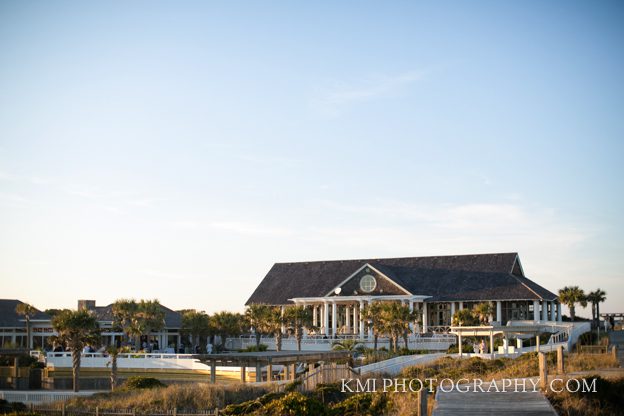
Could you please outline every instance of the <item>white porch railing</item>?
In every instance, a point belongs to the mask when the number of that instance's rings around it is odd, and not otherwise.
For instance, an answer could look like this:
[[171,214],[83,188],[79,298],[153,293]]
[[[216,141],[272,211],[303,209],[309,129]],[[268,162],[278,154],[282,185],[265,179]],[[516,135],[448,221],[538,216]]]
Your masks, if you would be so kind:
[[[200,370],[208,370],[210,367],[202,363],[191,354],[141,353],[124,353],[117,356],[117,363],[119,368],[148,369],[177,369]],[[87,368],[91,367],[96,368],[105,368],[110,365],[111,359],[110,355],[103,353],[82,353],[81,360],[81,366]],[[47,352],[45,359],[48,367],[54,368],[58,367],[63,368],[72,368],[72,363],[71,352]]]
[[356,368],[360,375],[364,375],[374,373],[385,373],[395,375],[401,372],[405,368],[410,366],[430,363],[447,355],[444,353],[433,353],[435,354],[411,355],[401,356],[378,362],[366,365]]
[[[373,339],[362,339],[354,335],[341,335],[334,338],[329,338],[318,336],[309,336],[302,339],[301,348],[304,351],[326,351],[331,349],[334,343],[346,340],[354,340],[368,348],[372,348],[374,343]],[[456,343],[456,338],[454,335],[442,334],[433,334],[435,335],[422,337],[420,335],[408,337],[408,345],[410,349],[444,351]],[[244,349],[256,345],[256,339],[252,336],[242,336],[244,337],[230,338],[226,340],[225,347],[231,350]],[[282,339],[282,349],[287,351],[297,350],[297,343],[295,337],[286,337]],[[275,338],[263,336],[260,340],[261,344],[267,345],[269,350],[275,350]],[[384,347],[390,349],[391,339],[384,337],[380,337],[377,344],[378,348]],[[403,347],[404,343],[403,339],[399,339],[399,347]]]

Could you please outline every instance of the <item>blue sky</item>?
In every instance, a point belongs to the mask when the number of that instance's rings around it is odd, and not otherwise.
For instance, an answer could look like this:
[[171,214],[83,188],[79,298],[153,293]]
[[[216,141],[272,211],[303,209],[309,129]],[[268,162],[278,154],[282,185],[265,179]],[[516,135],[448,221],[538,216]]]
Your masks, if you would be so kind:
[[274,262],[518,251],[527,275],[552,291],[573,283],[589,291],[601,286],[609,295],[603,311],[617,311],[623,303],[622,143],[624,6],[619,2],[321,2],[5,2],[0,3],[0,275],[3,297],[23,299],[41,307],[73,307],[77,298],[93,298],[103,305],[120,297],[156,297],[173,308],[192,307],[212,312],[223,309],[238,310]]

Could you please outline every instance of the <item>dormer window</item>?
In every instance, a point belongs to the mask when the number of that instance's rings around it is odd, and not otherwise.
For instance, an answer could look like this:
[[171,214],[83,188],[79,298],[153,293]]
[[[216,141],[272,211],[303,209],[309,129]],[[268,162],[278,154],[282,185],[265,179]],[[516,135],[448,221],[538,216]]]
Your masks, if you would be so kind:
[[376,289],[377,283],[375,279],[372,275],[368,274],[366,274],[360,279],[360,283],[359,285],[361,290],[366,293],[369,293]]

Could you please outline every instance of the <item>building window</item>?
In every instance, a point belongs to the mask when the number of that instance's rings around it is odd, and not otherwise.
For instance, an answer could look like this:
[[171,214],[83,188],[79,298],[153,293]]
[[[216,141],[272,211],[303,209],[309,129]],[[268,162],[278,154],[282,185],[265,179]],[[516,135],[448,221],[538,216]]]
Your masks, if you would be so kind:
[[362,277],[360,281],[360,289],[364,292],[369,293],[373,291],[376,287],[376,282],[375,278],[371,275],[367,274]]

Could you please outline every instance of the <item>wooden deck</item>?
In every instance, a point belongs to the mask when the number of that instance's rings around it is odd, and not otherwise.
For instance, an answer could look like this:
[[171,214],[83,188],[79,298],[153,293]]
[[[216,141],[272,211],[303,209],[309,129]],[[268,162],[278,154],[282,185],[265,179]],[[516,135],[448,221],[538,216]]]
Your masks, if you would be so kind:
[[478,415],[514,415],[557,416],[556,412],[542,393],[530,391],[531,384],[527,382],[528,387],[526,392],[490,392],[470,391],[465,393],[454,390],[448,393],[438,390],[436,397],[437,402],[432,414],[433,416]]

